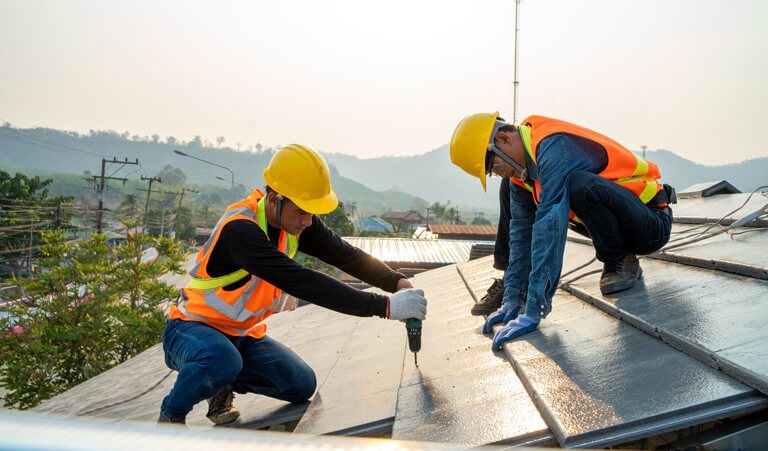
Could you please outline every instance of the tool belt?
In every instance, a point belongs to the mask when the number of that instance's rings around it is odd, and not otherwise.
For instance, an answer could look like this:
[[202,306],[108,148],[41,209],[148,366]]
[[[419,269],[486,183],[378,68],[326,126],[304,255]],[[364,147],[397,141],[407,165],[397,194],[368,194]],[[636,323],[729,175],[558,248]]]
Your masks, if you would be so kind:
[[661,187],[663,188],[646,204],[651,209],[663,212],[673,220],[672,208],[669,205],[677,203],[677,198],[675,189],[671,185],[665,184]]

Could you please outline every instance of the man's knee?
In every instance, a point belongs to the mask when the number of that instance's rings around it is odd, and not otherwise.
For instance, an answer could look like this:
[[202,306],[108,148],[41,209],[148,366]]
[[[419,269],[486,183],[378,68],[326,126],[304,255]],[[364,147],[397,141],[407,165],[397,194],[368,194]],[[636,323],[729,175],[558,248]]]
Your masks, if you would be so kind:
[[204,380],[202,382],[210,387],[217,388],[225,386],[233,382],[241,372],[243,365],[242,358],[234,347],[228,346],[210,346],[201,352],[197,361],[201,368]]
[[297,370],[293,375],[293,377],[288,383],[286,387],[282,390],[284,399],[292,403],[302,403],[307,401],[315,392],[317,385],[315,373],[309,366],[305,366],[301,370]]

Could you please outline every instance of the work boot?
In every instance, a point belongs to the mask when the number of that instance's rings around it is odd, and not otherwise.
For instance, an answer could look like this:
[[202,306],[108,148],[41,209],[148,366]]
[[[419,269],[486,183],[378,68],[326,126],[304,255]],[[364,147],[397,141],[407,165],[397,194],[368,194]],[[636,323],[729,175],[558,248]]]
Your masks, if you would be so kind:
[[230,387],[225,387],[208,400],[209,408],[206,417],[216,424],[227,424],[232,422],[239,418],[240,414],[239,410],[233,407],[234,393]]
[[600,281],[600,290],[603,295],[619,292],[633,287],[642,276],[642,270],[636,256],[632,254],[627,254],[623,260],[615,263],[605,263]]
[[471,312],[472,315],[487,315],[492,313],[498,309],[501,305],[504,293],[503,279],[494,278],[492,285],[488,289],[485,295],[472,307]]
[[182,425],[185,425],[185,418],[169,418],[165,416],[161,411],[158,419],[156,424],[166,423]]

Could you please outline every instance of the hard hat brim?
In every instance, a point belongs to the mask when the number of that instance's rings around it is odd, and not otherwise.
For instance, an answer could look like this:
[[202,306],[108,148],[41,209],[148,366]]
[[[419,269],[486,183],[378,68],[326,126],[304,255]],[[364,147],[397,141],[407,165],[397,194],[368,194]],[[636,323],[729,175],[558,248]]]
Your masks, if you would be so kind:
[[305,200],[288,198],[301,209],[312,214],[326,214],[335,210],[338,205],[338,199],[335,191],[331,188],[326,196],[317,199]]

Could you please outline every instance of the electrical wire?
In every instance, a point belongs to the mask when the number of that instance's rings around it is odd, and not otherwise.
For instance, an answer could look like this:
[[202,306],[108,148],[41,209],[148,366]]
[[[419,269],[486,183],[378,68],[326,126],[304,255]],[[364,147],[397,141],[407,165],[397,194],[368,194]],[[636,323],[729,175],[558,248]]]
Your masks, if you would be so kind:
[[[664,247],[653,254],[661,253],[699,242],[730,231],[732,236],[756,231],[758,230],[751,230],[732,233],[734,226],[738,222],[734,221],[730,226],[724,226],[720,223],[726,218],[737,212],[746,206],[754,194],[759,190],[768,188],[768,184],[759,187],[752,191],[745,201],[737,208],[727,213],[704,230],[692,236],[683,236],[671,241]],[[561,282],[557,287],[564,288],[568,285],[584,277],[602,271],[600,270],[593,270],[588,272],[581,274],[570,280]],[[593,258],[588,262],[561,276],[561,279],[570,274],[593,263],[597,258]],[[721,227],[721,230],[704,235],[708,231],[716,226]],[[760,215],[753,218],[756,219],[767,215]],[[691,230],[700,228],[700,226],[689,229]]]

